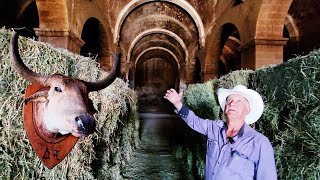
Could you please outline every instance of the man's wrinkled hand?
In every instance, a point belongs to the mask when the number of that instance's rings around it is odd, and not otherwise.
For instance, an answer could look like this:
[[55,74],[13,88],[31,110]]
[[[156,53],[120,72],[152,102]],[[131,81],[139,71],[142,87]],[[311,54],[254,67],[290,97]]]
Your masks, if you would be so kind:
[[172,89],[172,88],[168,90],[167,91],[164,97],[166,99],[174,105],[178,111],[180,110],[183,104],[182,101],[182,93],[180,93],[178,94],[175,89]]

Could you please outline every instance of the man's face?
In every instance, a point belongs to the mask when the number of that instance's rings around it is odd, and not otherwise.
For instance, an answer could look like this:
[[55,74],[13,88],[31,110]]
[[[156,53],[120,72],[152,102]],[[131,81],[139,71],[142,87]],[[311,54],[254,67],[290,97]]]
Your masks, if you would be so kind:
[[250,107],[248,102],[243,96],[235,94],[232,94],[228,96],[226,101],[224,113],[227,118],[227,120],[240,120],[244,122],[245,120],[246,115],[250,112]]

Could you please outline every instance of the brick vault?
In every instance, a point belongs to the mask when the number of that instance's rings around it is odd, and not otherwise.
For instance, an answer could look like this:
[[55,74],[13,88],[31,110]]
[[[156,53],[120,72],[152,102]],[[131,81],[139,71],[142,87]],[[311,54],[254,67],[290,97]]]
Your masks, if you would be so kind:
[[122,64],[121,75],[124,80],[128,82],[129,86],[138,90],[140,98],[145,100],[149,111],[166,111],[157,105],[162,103],[162,95],[166,88],[184,89],[187,84],[201,82],[208,80],[238,69],[255,69],[272,64],[279,64],[284,62],[298,54],[303,54],[320,47],[320,30],[314,27],[319,27],[320,2],[313,0],[245,0],[136,0],[13,0],[0,3],[0,25],[9,28],[19,28],[24,27],[29,30],[24,32],[24,36],[32,36],[43,42],[47,42],[57,47],[61,47],[85,56],[96,57],[103,68],[108,71],[112,64],[110,55],[114,52],[122,54],[121,60]]

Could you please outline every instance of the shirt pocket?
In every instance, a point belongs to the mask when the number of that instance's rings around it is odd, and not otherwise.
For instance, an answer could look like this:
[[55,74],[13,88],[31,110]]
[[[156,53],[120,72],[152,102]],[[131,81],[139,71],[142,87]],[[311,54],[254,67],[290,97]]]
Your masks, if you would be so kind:
[[255,166],[254,162],[249,159],[244,155],[237,153],[239,152],[234,152],[229,162],[228,167],[232,172],[239,175],[245,179],[253,179],[255,170]]
[[217,157],[216,156],[216,154],[219,147],[218,145],[218,141],[217,141],[213,139],[208,139],[207,142],[207,156],[211,158]]

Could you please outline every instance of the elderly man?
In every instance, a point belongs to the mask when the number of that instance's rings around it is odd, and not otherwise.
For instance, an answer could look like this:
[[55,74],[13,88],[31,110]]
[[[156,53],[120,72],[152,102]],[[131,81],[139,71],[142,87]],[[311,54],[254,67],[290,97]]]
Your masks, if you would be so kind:
[[211,180],[215,179],[220,180],[254,179],[261,180],[261,179],[272,180],[277,179],[276,169],[273,151],[270,141],[263,135],[252,128],[248,125],[257,121],[263,113],[264,104],[262,98],[256,91],[249,89],[242,85],[238,85],[231,89],[218,88],[218,98],[220,106],[224,112],[227,121],[202,119],[197,116],[187,107],[182,104],[182,93],[179,94],[173,89],[168,90],[164,97],[172,103],[177,110],[180,117],[193,129],[198,132],[207,136],[206,170],[205,175],[206,180]]

